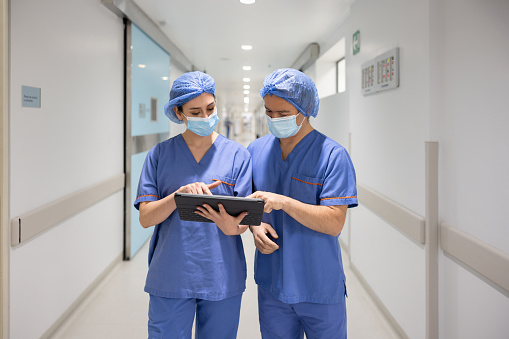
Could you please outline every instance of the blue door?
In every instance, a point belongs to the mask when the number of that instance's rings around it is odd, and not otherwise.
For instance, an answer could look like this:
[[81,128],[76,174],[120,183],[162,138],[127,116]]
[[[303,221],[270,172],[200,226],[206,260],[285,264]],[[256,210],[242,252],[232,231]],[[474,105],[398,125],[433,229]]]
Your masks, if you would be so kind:
[[125,259],[131,259],[150,237],[153,231],[153,227],[145,229],[139,224],[139,214],[132,204],[136,199],[137,188],[142,167],[148,151],[157,143],[167,139],[169,135],[169,121],[164,114],[164,105],[168,100],[169,96],[170,58],[169,54],[134,24],[130,23],[126,28],[126,102],[126,169],[126,196]]

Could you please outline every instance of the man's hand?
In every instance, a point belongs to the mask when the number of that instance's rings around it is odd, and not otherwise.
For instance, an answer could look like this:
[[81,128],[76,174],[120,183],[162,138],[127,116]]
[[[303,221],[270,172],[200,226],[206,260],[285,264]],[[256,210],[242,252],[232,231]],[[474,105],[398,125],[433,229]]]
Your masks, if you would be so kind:
[[248,226],[246,225],[239,225],[242,220],[248,213],[243,211],[239,216],[235,217],[229,215],[222,204],[218,204],[219,212],[216,212],[209,204],[205,204],[197,207],[197,211],[195,213],[212,221],[218,226],[225,235],[238,235],[243,233],[247,230]]
[[259,191],[257,191],[248,196],[248,198],[254,198],[263,199],[265,202],[264,211],[265,213],[269,213],[273,210],[279,210],[283,209],[283,205],[284,203],[288,198],[285,196],[269,192]]
[[256,248],[263,254],[270,254],[279,249],[279,246],[272,240],[267,236],[270,235],[274,239],[278,239],[278,235],[271,225],[262,222],[259,226],[250,226],[250,230],[252,231]]

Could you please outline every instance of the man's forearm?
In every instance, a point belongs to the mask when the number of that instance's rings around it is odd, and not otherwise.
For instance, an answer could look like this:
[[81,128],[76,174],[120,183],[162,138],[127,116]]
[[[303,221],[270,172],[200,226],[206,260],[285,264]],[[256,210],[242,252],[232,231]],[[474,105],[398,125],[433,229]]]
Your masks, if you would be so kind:
[[326,206],[306,204],[294,199],[285,196],[283,203],[283,210],[293,218],[303,225],[315,231],[333,236],[338,236],[343,228],[346,216],[347,205],[341,206]]

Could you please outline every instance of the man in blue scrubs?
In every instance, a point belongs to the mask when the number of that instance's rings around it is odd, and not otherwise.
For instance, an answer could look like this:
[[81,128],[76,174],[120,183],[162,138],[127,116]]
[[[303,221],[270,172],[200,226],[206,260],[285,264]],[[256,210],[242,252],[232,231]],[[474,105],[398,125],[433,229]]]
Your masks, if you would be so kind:
[[253,170],[253,197],[265,199],[265,212],[262,225],[250,227],[258,250],[255,259],[255,279],[258,286],[260,327],[264,339],[280,338],[301,339],[305,333],[308,339],[326,339],[346,338],[345,278],[338,237],[344,225],[347,208],[357,206],[356,178],[354,168],[347,152],[341,145],[317,131],[310,125],[309,118],[317,116],[319,104],[318,94],[315,85],[307,75],[294,69],[280,69],[265,78],[260,94],[264,100],[270,134],[254,141],[248,148],[252,156]]

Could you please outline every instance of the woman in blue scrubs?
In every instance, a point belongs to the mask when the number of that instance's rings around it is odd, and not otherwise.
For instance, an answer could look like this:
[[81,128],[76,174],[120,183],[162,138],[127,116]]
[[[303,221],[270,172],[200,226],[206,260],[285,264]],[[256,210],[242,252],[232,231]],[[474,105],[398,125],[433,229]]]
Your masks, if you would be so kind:
[[286,338],[291,339],[302,339],[305,332],[307,339],[346,339],[345,278],[338,237],[344,225],[347,208],[357,206],[355,171],[347,151],[340,145],[316,130],[310,125],[309,118],[317,116],[319,104],[318,94],[315,85],[307,75],[294,69],[278,69],[266,78],[260,92],[265,104],[270,134],[251,143],[248,148],[253,160],[253,188],[256,192],[249,196],[265,199],[264,222],[259,226],[250,226],[258,250],[255,259],[255,279],[258,286],[260,328],[264,339]]
[[213,221],[209,223],[180,221],[173,196],[176,192],[200,194],[213,194],[245,197],[252,192],[252,172],[250,155],[244,147],[213,131],[218,121],[215,98],[215,84],[213,78],[201,72],[190,72],[179,77],[172,85],[169,102],[165,106],[165,113],[172,122],[186,124],[187,128],[185,132],[155,146],[148,154],[142,170],[135,207],[139,209],[141,226],[146,227],[156,226],[149,247],[149,268],[144,291],[150,294],[148,332],[150,338],[191,338],[193,320],[196,314],[195,338],[205,339],[210,338],[236,338],[242,294],[245,289],[246,267],[241,235],[248,227],[239,225],[245,214],[236,217],[230,216],[222,207],[218,213],[205,204],[197,213]]

